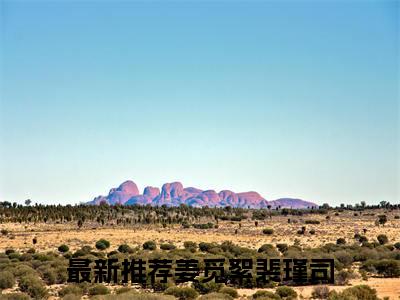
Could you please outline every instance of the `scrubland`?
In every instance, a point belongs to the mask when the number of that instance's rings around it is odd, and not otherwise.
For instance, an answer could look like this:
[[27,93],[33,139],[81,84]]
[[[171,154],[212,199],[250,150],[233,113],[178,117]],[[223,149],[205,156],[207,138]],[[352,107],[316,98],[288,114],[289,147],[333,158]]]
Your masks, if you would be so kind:
[[[398,206],[364,208],[328,208],[317,210],[266,209],[262,210],[222,208],[158,208],[92,207],[88,208],[74,207],[14,207],[8,205],[1,207],[0,264],[0,299],[168,299],[313,299],[400,299],[400,210]],[[245,286],[234,283],[207,287],[185,284],[175,287],[172,283],[159,285],[155,290],[148,286],[113,284],[98,285],[90,284],[66,284],[68,259],[74,257],[95,259],[102,258],[127,258],[138,257],[146,259],[165,257],[174,259],[185,258],[223,257],[230,258],[256,258],[262,256],[288,258],[313,258],[322,257],[335,259],[335,285],[307,285],[286,287],[271,283],[262,285],[252,282]],[[148,241],[154,242],[155,248],[142,247]],[[95,243],[102,239],[109,243],[103,247]]]

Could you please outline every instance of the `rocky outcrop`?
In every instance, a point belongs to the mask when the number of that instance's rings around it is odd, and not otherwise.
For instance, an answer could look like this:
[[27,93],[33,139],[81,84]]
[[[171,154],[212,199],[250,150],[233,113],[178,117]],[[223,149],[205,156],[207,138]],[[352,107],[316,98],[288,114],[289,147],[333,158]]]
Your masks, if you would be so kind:
[[238,193],[228,190],[224,190],[217,192],[214,190],[203,190],[192,187],[184,188],[181,182],[166,183],[162,186],[161,191],[156,187],[147,186],[144,190],[143,194],[139,194],[139,191],[135,183],[131,181],[126,181],[117,188],[112,188],[107,196],[98,196],[88,203],[96,205],[104,203],[112,205],[116,204],[131,205],[157,205],[178,206],[182,204],[198,207],[204,206],[215,207],[224,207],[228,206],[246,208],[273,208],[277,207],[298,208],[317,207],[315,203],[299,199],[283,198],[271,201],[268,201],[258,193],[253,191],[248,192]]

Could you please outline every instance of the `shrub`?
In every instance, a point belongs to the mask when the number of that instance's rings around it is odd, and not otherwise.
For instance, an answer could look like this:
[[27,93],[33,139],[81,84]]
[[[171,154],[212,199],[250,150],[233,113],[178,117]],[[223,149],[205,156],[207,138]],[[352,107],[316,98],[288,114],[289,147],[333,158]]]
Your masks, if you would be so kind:
[[389,243],[387,242],[389,241],[387,236],[383,234],[381,234],[377,236],[377,238],[378,242],[382,245]]
[[308,232],[312,235],[316,234],[315,233],[315,230],[313,229],[312,229]]
[[104,250],[110,247],[110,242],[104,239],[101,239],[96,242],[95,247],[99,250]]
[[334,254],[335,258],[342,264],[345,266],[350,266],[353,262],[353,256],[347,251],[342,250],[340,251],[336,251]]
[[197,291],[194,289],[190,287],[178,287],[174,286],[167,289],[164,293],[167,295],[171,295],[179,299],[179,300],[192,299],[196,299],[198,296],[199,295]]
[[258,291],[252,295],[252,299],[260,299],[275,300],[279,300],[281,299],[280,296],[277,295],[269,291],[261,290]]
[[282,253],[286,252],[288,249],[288,245],[284,243],[280,243],[276,245],[277,249]]
[[64,245],[60,245],[58,248],[58,251],[62,253],[65,253],[69,251],[69,247],[67,245],[63,244]]
[[224,293],[222,293],[213,292],[202,296],[197,299],[199,300],[230,300],[234,299],[229,295]]
[[2,294],[0,297],[1,300],[30,300],[30,298],[27,294],[23,293],[11,293],[7,294]]
[[174,244],[168,243],[163,243],[165,244],[161,244],[160,247],[161,250],[172,250],[176,249],[176,246]]
[[263,229],[262,233],[268,235],[272,235],[274,232],[275,231],[271,228],[267,228]]
[[238,298],[239,296],[239,295],[236,289],[231,287],[225,287],[221,288],[219,292],[225,294],[226,294],[232,297],[233,298]]
[[377,219],[378,224],[383,225],[384,227],[384,225],[387,221],[387,216],[385,215],[378,215],[378,221]]
[[320,221],[316,220],[305,220],[305,224],[316,224],[314,225],[320,224]]
[[200,251],[205,252],[210,252],[211,250],[211,249],[215,248],[219,248],[218,244],[214,243],[209,243],[201,242],[200,244],[199,242],[199,247]]
[[128,245],[127,244],[123,244],[118,247],[118,251],[122,253],[131,253],[133,249]]
[[355,275],[350,272],[343,270],[340,270],[336,276],[336,280],[337,284],[342,285],[344,285],[348,283],[348,281],[354,277],[354,276]]
[[13,249],[6,249],[5,252],[6,255],[10,255],[11,253],[15,253],[15,250]]
[[197,249],[198,245],[197,247],[197,243],[190,241],[185,241],[184,244],[184,248],[194,253]]
[[313,299],[327,299],[329,295],[329,288],[326,286],[315,286],[313,290],[311,295]]
[[77,285],[68,285],[64,287],[58,292],[58,293],[60,297],[63,297],[68,294],[78,295],[82,295],[83,293],[83,292],[82,288]]
[[269,244],[264,244],[258,249],[258,253],[269,252],[267,251],[272,250],[274,249],[273,245]]
[[120,288],[116,290],[116,294],[119,294],[117,295],[130,292],[131,293],[135,291],[130,287],[123,287],[121,288]]
[[394,245],[394,246],[396,249],[400,250],[400,242],[396,242]]
[[9,234],[7,233],[9,233],[7,229],[1,229],[1,234],[5,236]]
[[372,266],[376,271],[377,273],[386,277],[399,277],[400,275],[400,261],[392,259],[380,259],[382,260],[378,260],[366,261],[363,265],[363,269],[372,270],[367,266]]
[[156,248],[156,243],[153,241],[146,241],[143,245],[143,249],[146,250],[155,250]]
[[197,229],[210,229],[214,228],[214,224],[210,222],[209,223],[199,224],[193,224],[193,227]]
[[63,298],[62,296],[62,300],[80,300],[81,298],[81,296],[72,294],[66,294]]
[[206,294],[214,292],[218,292],[222,287],[223,286],[221,283],[217,283],[214,281],[207,282],[203,282],[201,281],[205,278],[200,278],[198,282],[193,282],[193,287],[201,294]]
[[20,278],[19,285],[21,292],[25,292],[33,298],[36,299],[43,299],[47,297],[47,291],[41,280],[37,277],[33,275],[29,274],[31,275],[26,275]]
[[13,274],[11,272],[7,271],[2,271],[4,272],[0,272],[0,289],[4,289],[11,288],[15,285],[15,278]]
[[339,245],[345,245],[346,244],[346,240],[343,238],[339,238],[338,240],[337,238],[336,244]]
[[380,300],[377,296],[377,291],[367,285],[360,285],[352,287],[351,287],[344,290],[341,294],[342,298],[340,299],[347,299],[368,300]]
[[294,289],[287,286],[281,286],[277,288],[275,292],[276,294],[277,295],[284,299],[290,300],[292,299],[296,299],[297,297],[297,293]]
[[88,292],[90,296],[91,295],[105,295],[110,293],[109,289],[105,286],[100,284],[97,284],[90,288]]
[[51,285],[51,284],[55,284],[57,280],[57,275],[54,269],[52,268],[44,267],[46,268],[43,268],[41,273],[42,277],[46,284]]

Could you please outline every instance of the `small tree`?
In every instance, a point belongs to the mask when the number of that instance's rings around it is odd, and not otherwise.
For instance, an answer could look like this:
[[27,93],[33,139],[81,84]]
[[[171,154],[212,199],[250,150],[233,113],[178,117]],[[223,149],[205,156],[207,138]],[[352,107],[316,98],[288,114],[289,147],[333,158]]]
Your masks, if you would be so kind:
[[383,226],[387,223],[387,216],[385,215],[379,215],[378,218],[378,223]]

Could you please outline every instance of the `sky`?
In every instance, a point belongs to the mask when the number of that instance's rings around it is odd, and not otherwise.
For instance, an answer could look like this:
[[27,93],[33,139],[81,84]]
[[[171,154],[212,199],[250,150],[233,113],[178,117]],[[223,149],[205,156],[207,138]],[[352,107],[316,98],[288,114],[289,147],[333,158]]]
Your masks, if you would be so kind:
[[399,107],[399,1],[76,1],[18,1],[0,0],[0,200],[21,203],[26,199],[45,204],[69,204],[88,201],[129,179],[137,183],[141,192],[146,185],[161,187],[164,182],[182,181],[183,185],[215,190],[258,191],[267,201],[288,196],[332,205],[360,203],[400,202]]

